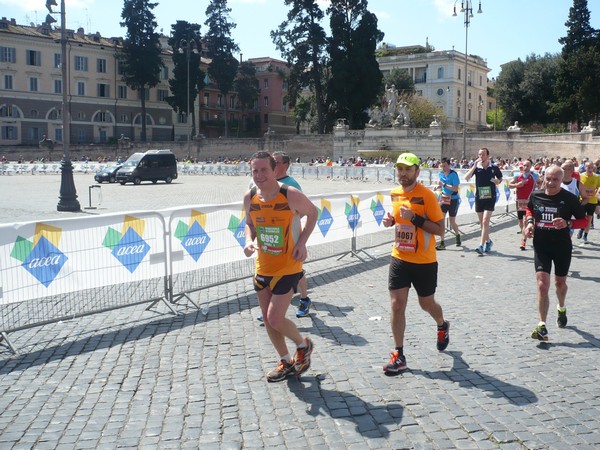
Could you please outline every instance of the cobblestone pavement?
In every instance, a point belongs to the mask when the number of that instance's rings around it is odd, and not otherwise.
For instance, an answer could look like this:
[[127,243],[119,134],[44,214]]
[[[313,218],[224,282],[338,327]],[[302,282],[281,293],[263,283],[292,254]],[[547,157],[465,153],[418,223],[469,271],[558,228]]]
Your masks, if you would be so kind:
[[[477,256],[476,226],[462,225],[466,234],[463,248],[454,247],[453,239],[446,240],[447,250],[439,253],[440,269],[437,297],[451,323],[451,342],[446,352],[435,350],[435,327],[431,318],[419,308],[414,291],[410,291],[405,349],[410,370],[390,378],[381,371],[392,345],[387,288],[388,245],[369,250],[374,259],[332,258],[307,264],[309,292],[316,306],[309,318],[295,319],[292,308],[288,314],[315,343],[311,369],[300,378],[269,385],[263,375],[276,364],[276,356],[257,317],[257,301],[249,280],[222,285],[196,294],[205,312],[180,304],[178,317],[161,308],[147,312],[143,305],[11,333],[10,338],[19,351],[15,356],[0,345],[0,449],[97,449],[130,448],[153,449],[324,448],[343,449],[433,448],[488,449],[591,449],[600,447],[600,337],[597,296],[600,237],[595,230],[590,235],[591,245],[576,248],[570,275],[567,302],[570,324],[564,329],[557,329],[554,293],[548,323],[550,342],[541,344],[528,336],[537,322],[535,284],[531,248],[520,252],[515,218],[496,213],[492,235],[494,246],[491,255]],[[19,177],[1,177],[2,207],[13,221],[54,216],[57,187],[41,177],[37,198],[19,208],[22,197],[32,194],[9,183]],[[112,212],[121,205],[159,208],[173,198],[179,200],[181,186],[193,185],[189,180],[169,186],[103,186],[103,212]],[[232,189],[233,181],[222,178],[199,177],[191,203]],[[320,187],[304,181],[306,191],[349,185],[335,182]],[[93,184],[78,177],[77,185]]]

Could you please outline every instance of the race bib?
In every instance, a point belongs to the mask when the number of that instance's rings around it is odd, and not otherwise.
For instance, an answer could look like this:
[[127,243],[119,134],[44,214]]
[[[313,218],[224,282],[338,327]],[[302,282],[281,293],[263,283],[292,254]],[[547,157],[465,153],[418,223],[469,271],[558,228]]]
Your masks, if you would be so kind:
[[274,255],[279,255],[283,253],[284,244],[283,239],[283,227],[275,226],[259,226],[257,229],[257,240],[261,250],[266,253]]
[[491,186],[481,186],[477,188],[478,194],[478,196],[480,200],[491,199],[492,197],[492,190]]
[[450,205],[451,203],[451,195],[447,194],[441,194],[440,203],[443,205]]
[[396,248],[400,251],[407,252],[416,252],[417,233],[415,225],[409,224],[396,224],[395,229],[395,244]]
[[517,211],[525,211],[528,204],[528,199],[517,199]]
[[553,220],[558,217],[558,208],[552,207],[544,207],[542,212],[540,213],[540,217],[538,221],[536,221],[536,227],[540,228],[549,229],[556,229],[553,223]]

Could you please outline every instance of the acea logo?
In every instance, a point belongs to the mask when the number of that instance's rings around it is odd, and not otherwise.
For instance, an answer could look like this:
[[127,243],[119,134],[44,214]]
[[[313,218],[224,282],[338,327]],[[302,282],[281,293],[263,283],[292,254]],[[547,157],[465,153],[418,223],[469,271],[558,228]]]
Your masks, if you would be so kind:
[[228,228],[233,234],[235,238],[241,247],[244,248],[245,244],[245,231],[246,219],[245,210],[243,209],[240,217],[236,217],[235,215],[231,215],[229,221]]
[[321,208],[317,208],[319,213],[318,217],[317,224],[324,238],[326,236],[332,225],[334,220],[331,213],[332,209],[330,201],[325,199],[321,199]]
[[466,196],[471,210],[473,207],[475,203],[475,196],[476,198],[475,191],[475,186],[470,184],[466,191]]
[[360,201],[358,197],[350,195],[351,203],[345,203],[345,212],[349,226],[354,232],[357,227],[359,223],[360,219],[360,214],[358,210],[358,206]]
[[383,207],[384,195],[378,192],[375,197],[371,202],[371,206],[370,208],[377,223],[380,227],[385,214],[385,210]]
[[124,219],[121,232],[109,227],[103,241],[103,246],[111,250],[112,255],[131,273],[135,271],[150,249],[149,244],[143,239],[145,226],[145,221],[136,217],[127,215]]
[[32,242],[20,236],[17,237],[10,256],[15,259],[21,262],[21,266],[39,281],[43,286],[48,287],[55,279],[68,259],[59,248],[62,233],[62,229],[41,223],[37,223],[35,227],[35,232]]
[[196,210],[192,210],[188,224],[180,220],[175,231],[175,237],[181,241],[181,244],[191,257],[197,262],[211,240],[209,235],[205,232],[206,224],[206,214]]

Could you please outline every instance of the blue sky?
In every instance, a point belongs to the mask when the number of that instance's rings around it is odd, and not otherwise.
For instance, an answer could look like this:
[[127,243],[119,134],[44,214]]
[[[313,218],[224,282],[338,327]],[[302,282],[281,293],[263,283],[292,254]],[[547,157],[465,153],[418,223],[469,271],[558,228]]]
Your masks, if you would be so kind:
[[[565,24],[573,0],[482,0],[483,15],[475,13],[469,28],[468,53],[478,55],[487,60],[490,70],[489,77],[496,77],[499,73],[501,64],[532,54],[541,55],[560,52],[559,38],[566,35]],[[464,52],[465,46],[464,13],[452,18],[454,0],[369,0],[369,9],[377,15],[380,29],[385,33],[384,41],[397,46],[425,44],[427,39],[436,50],[456,50]],[[280,58],[268,34],[286,18],[287,10],[283,0],[229,0],[232,20],[238,24],[233,36],[245,58],[268,56]],[[67,27],[74,29],[82,27],[88,32],[99,32],[104,36],[124,36],[124,30],[119,26],[123,0],[66,0]],[[209,0],[153,0],[159,4],[154,10],[159,26],[167,35],[177,19],[201,24],[204,32],[205,11]],[[2,17],[15,18],[18,24],[41,23],[46,16],[45,0],[0,0],[0,9]],[[591,15],[591,27],[600,28],[600,0],[589,0],[588,5]],[[477,10],[479,2],[475,1],[473,7]],[[323,0],[322,5],[326,8],[327,2]],[[456,8],[460,10],[460,0]]]

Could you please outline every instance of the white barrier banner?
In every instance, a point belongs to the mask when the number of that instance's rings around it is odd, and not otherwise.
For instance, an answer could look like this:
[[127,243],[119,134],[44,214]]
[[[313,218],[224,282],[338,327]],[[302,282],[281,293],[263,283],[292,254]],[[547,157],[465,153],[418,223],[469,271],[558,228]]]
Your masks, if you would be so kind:
[[0,304],[4,304],[78,291],[110,285],[165,276],[164,219],[157,213],[140,212],[135,213],[25,223],[0,226]]

